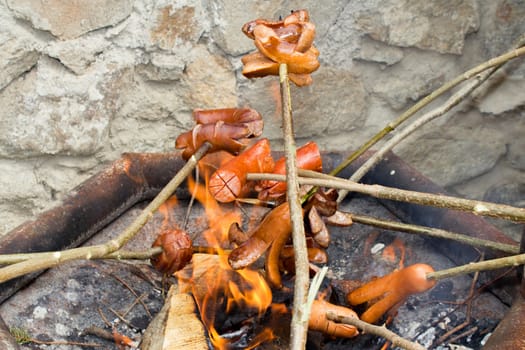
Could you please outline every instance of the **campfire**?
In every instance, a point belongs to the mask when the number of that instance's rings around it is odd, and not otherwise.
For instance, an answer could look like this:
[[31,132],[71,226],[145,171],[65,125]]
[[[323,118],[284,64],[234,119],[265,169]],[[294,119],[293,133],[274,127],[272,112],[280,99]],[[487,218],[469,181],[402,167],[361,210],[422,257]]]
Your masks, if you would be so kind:
[[[523,248],[483,221],[480,215],[525,222],[525,210],[497,204],[451,197],[384,148],[374,153],[365,147],[349,155],[322,152],[313,139],[296,147],[291,125],[290,80],[298,87],[314,84],[312,74],[319,66],[319,52],[313,44],[316,30],[306,10],[299,10],[278,21],[258,19],[245,24],[242,30],[254,43],[256,50],[242,58],[244,75],[249,79],[278,75],[281,83],[285,153],[274,150],[270,141],[263,137],[264,118],[254,109],[231,107],[194,111],[195,128],[177,136],[175,144],[178,152],[165,155],[126,155],[109,170],[82,187],[69,205],[71,211],[91,209],[84,201],[92,200],[91,207],[108,202],[110,194],[91,191],[101,179],[114,185],[116,197],[123,198],[124,183],[133,182],[138,188],[132,188],[129,197],[146,192],[157,182],[167,185],[122,233],[102,243],[70,250],[5,257],[0,275],[6,293],[17,288],[9,283],[20,276],[76,259],[125,259],[133,254],[122,247],[136,243],[135,235],[141,228],[152,233],[152,246],[140,257],[150,261],[162,283],[162,291],[170,290],[163,308],[144,336],[143,349],[155,349],[152,339],[160,333],[163,340],[170,333],[177,333],[179,345],[191,340],[199,346],[221,349],[288,348],[337,349],[339,344],[360,348],[400,346],[409,349],[419,349],[461,340],[483,345],[506,308],[493,296],[480,296],[482,291],[504,276],[500,273],[479,277],[479,271],[522,265],[525,260]],[[19,246],[18,237],[14,235],[0,243],[0,252],[31,251]],[[57,226],[65,210],[59,209],[42,215],[41,220]],[[133,341],[117,337],[117,329],[108,335],[120,346],[137,346]],[[180,314],[173,310],[182,304],[189,305],[188,313]],[[485,259],[489,261],[451,269],[451,265],[460,265]],[[428,233],[431,239],[396,232]],[[369,211],[388,219],[382,220],[369,216]],[[185,322],[190,320],[195,329],[187,331]],[[446,277],[460,276],[457,281],[447,283]],[[168,341],[160,340],[162,349],[169,349]],[[186,188],[172,195],[185,180]],[[96,217],[96,225],[110,221]],[[397,222],[392,212],[408,224]],[[207,333],[196,341],[202,328]],[[168,183],[166,175],[176,175]],[[516,305],[523,302],[518,295]]]

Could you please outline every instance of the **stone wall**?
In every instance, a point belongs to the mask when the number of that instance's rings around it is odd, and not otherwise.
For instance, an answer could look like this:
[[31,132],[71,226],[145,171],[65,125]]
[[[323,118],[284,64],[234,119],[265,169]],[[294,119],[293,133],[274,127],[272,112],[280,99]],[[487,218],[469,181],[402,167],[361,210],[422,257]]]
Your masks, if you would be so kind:
[[[277,79],[267,78],[250,81],[241,76],[240,56],[254,49],[252,42],[240,32],[242,24],[257,17],[276,18],[298,8],[308,8],[317,27],[316,45],[320,51],[321,68],[315,73],[313,86],[293,90],[297,143],[313,139],[324,149],[354,149],[416,101],[449,79],[491,57],[506,51],[525,30],[525,2],[521,0],[438,0],[297,1],[277,0],[240,2],[231,0],[172,1],[162,0],[0,0],[0,233],[5,232],[44,209],[57,204],[64,194],[125,151],[163,152],[172,149],[176,135],[192,127],[191,112],[194,108],[250,106],[260,111],[266,119],[265,134],[277,148],[281,140]],[[522,58],[507,67],[487,88],[443,118],[427,126],[395,150],[438,183],[465,196],[501,200],[524,206],[525,180],[525,114],[525,65]]]

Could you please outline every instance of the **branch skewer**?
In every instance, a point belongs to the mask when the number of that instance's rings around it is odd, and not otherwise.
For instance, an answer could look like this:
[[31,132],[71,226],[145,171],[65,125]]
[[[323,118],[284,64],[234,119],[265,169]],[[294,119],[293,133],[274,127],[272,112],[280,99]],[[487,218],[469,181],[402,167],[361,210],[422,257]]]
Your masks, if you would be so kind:
[[[507,205],[455,197],[438,194],[433,194],[399,189],[378,185],[369,185],[358,183],[324,174],[317,173],[316,178],[299,177],[297,181],[301,184],[342,189],[365,194],[377,198],[408,202],[416,204],[426,205],[463,211],[469,211],[477,215],[494,217],[519,222],[525,222],[525,208],[520,208]],[[248,174],[247,178],[250,180],[268,180],[285,181],[284,175],[268,174]]]
[[525,264],[525,253],[517,255],[471,263],[464,265],[459,266],[448,269],[440,270],[433,272],[427,274],[427,279],[432,279],[439,280],[465,274],[467,274],[479,271],[484,271],[516,266]]
[[445,230],[435,228],[403,223],[387,220],[382,220],[368,216],[351,213],[350,216],[353,222],[369,225],[386,229],[410,233],[421,234],[428,236],[452,240],[478,247],[488,248],[504,252],[510,254],[519,254],[519,245],[501,243],[489,240],[477,238],[462,234]]
[[425,348],[419,344],[405,339],[389,330],[383,326],[377,326],[363,321],[357,318],[340,316],[332,312],[327,312],[327,318],[334,321],[354,326],[362,330],[367,333],[376,335],[384,338],[392,342],[392,345],[400,347],[407,350],[425,350]]
[[290,86],[286,64],[280,64],[279,71],[282,105],[282,116],[283,130],[285,145],[286,165],[287,199],[289,203],[290,214],[292,226],[292,235],[294,250],[296,275],[295,279],[291,329],[291,333],[290,348],[298,350],[305,349],[308,326],[309,310],[306,306],[309,286],[309,268],[307,251],[301,204],[299,196],[299,186],[297,181],[296,152],[296,148],[293,133],[293,127]]

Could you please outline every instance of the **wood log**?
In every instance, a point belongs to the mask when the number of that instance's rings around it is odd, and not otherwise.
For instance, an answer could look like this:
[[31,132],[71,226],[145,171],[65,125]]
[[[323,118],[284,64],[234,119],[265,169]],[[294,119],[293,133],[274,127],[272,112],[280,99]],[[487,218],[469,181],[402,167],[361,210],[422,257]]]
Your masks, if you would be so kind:
[[172,285],[168,293],[164,307],[150,324],[145,332],[140,350],[173,350],[177,349],[200,350],[209,348],[205,329],[198,316],[196,306],[192,295],[187,293],[180,293],[178,285]]

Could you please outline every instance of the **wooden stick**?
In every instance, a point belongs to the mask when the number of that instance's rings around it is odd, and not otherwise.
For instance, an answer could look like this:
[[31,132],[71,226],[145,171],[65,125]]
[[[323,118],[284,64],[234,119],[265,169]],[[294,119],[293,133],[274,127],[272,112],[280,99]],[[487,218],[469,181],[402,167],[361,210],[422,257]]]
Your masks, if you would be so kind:
[[293,127],[290,86],[286,64],[280,64],[279,74],[280,80],[282,107],[282,116],[283,130],[285,145],[286,165],[287,199],[289,203],[294,251],[295,267],[296,274],[295,279],[290,341],[290,349],[295,350],[303,350],[306,344],[309,314],[310,310],[306,307],[309,284],[309,268],[305,235],[301,204],[299,196],[299,186],[297,180],[296,153],[296,148],[293,133]]
[[354,222],[396,231],[420,234],[432,237],[447,239],[452,240],[474,246],[493,249],[496,250],[511,254],[519,254],[519,245],[506,244],[469,236],[463,234],[435,228],[403,223],[392,221],[379,219],[368,216],[351,213],[348,213]]
[[[319,178],[314,178],[298,177],[298,183],[303,184],[324,187],[336,188],[366,194],[378,198],[407,202],[411,203],[471,212],[477,215],[495,217],[520,222],[525,222],[525,208],[520,208],[507,205],[493,203],[475,200],[466,199],[438,194],[433,194],[399,189],[378,185],[367,185],[331,176],[326,174],[316,175]],[[247,174],[248,180],[270,180],[285,181],[284,175],[269,174]]]
[[468,274],[473,272],[491,270],[508,267],[517,266],[525,264],[525,254],[516,255],[502,258],[487,260],[479,262],[463,265],[448,269],[441,270],[430,273],[427,274],[427,279],[433,279],[440,280],[445,278],[454,277],[459,275]]
[[419,344],[408,340],[394,333],[383,326],[377,326],[363,321],[357,318],[340,316],[332,312],[328,312],[326,317],[330,320],[354,326],[362,330],[367,333],[376,335],[384,338],[390,341],[394,346],[398,346],[407,350],[425,350],[425,348]]

